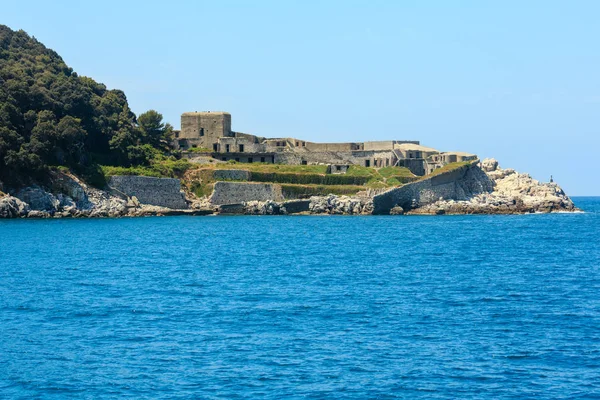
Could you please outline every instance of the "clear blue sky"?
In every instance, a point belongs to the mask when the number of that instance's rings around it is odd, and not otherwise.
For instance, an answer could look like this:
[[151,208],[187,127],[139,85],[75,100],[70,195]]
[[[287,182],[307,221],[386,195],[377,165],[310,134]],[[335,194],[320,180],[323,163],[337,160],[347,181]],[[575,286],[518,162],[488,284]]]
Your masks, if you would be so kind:
[[600,129],[600,1],[444,1],[258,1],[124,1],[81,2],[53,1],[3,2],[0,21],[14,29],[23,29],[57,52],[79,73],[125,91],[136,114],[152,108],[162,112],[166,120],[179,128],[179,116],[184,111],[221,110],[232,112],[234,130],[266,136],[294,136],[313,141],[354,141],[410,138],[441,150],[460,150],[498,159],[503,166],[530,173],[537,179],[548,180],[551,174],[570,195],[600,195],[600,181],[597,165]]

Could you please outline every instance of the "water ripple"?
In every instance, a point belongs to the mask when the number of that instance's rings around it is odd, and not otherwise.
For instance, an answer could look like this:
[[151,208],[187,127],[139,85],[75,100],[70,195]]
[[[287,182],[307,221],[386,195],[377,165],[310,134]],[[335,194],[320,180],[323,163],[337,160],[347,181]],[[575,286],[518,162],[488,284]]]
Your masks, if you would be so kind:
[[435,398],[600,398],[600,245],[600,198],[575,199],[588,212],[572,215],[409,217],[186,217],[91,220],[0,221],[0,398],[251,398],[290,399],[353,398],[360,399]]

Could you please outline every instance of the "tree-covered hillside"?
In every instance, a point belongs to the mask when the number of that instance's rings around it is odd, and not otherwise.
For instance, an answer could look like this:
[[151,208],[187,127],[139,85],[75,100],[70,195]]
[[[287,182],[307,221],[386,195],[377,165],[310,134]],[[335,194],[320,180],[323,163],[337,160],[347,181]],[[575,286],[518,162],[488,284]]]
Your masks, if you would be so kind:
[[147,164],[160,152],[168,152],[168,143],[172,127],[162,122],[162,115],[155,111],[144,113],[137,118],[129,108],[125,94],[119,90],[107,90],[106,86],[87,77],[80,76],[67,66],[60,56],[23,31],[14,31],[0,24],[0,181],[13,186],[44,178],[49,166],[66,166],[83,175],[92,174],[98,163],[120,166],[142,165]]

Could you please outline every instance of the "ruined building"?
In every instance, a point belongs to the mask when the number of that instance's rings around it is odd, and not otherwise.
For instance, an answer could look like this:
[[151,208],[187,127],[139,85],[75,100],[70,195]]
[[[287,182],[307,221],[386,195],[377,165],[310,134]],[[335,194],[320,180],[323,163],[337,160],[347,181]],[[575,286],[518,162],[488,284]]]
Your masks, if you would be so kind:
[[429,147],[421,146],[419,141],[399,140],[335,143],[317,143],[291,137],[267,138],[234,131],[231,128],[231,114],[224,112],[188,112],[181,115],[181,130],[175,132],[174,146],[183,151],[192,150],[194,154],[201,153],[222,161],[234,160],[239,162],[250,163],[257,162],[305,165],[310,164],[331,164],[331,172],[343,173],[349,165],[358,165],[377,168],[393,166],[401,166],[409,168],[415,175],[424,175],[430,173],[435,169],[452,162],[473,160],[477,158],[474,154],[454,152],[441,152]]

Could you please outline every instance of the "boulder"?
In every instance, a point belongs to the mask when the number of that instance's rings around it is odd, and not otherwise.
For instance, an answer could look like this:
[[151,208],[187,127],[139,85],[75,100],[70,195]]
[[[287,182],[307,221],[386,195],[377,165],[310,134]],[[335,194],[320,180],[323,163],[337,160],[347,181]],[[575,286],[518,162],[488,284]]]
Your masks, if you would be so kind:
[[52,174],[52,191],[55,193],[61,193],[71,198],[76,203],[83,203],[87,202],[86,185],[73,175],[56,172]]
[[36,185],[28,187],[22,189],[16,193],[15,197],[28,204],[32,210],[36,210],[50,212],[55,212],[60,205],[60,201],[52,194],[47,192],[39,186]]
[[496,171],[496,170],[498,166],[498,161],[492,158],[487,158],[482,161],[481,166],[482,170],[486,172],[491,172]]
[[321,214],[325,213],[330,214],[357,215],[355,214],[371,214],[373,210],[372,200],[360,197],[338,196],[333,194],[328,196],[314,196],[310,198],[309,211],[314,214]]
[[[281,213],[281,205],[271,200],[268,200],[264,202],[256,201],[252,201],[244,203],[243,212],[244,214],[253,215],[277,215]],[[220,207],[223,209],[224,205]]]
[[30,211],[30,207],[25,203],[19,199],[9,195],[0,198],[0,218],[14,218],[23,217],[27,215]]
[[45,211],[37,210],[32,210],[27,214],[27,218],[50,218],[51,216],[51,214]]
[[404,210],[403,208],[399,206],[394,206],[390,211],[390,215],[402,215],[404,214]]

